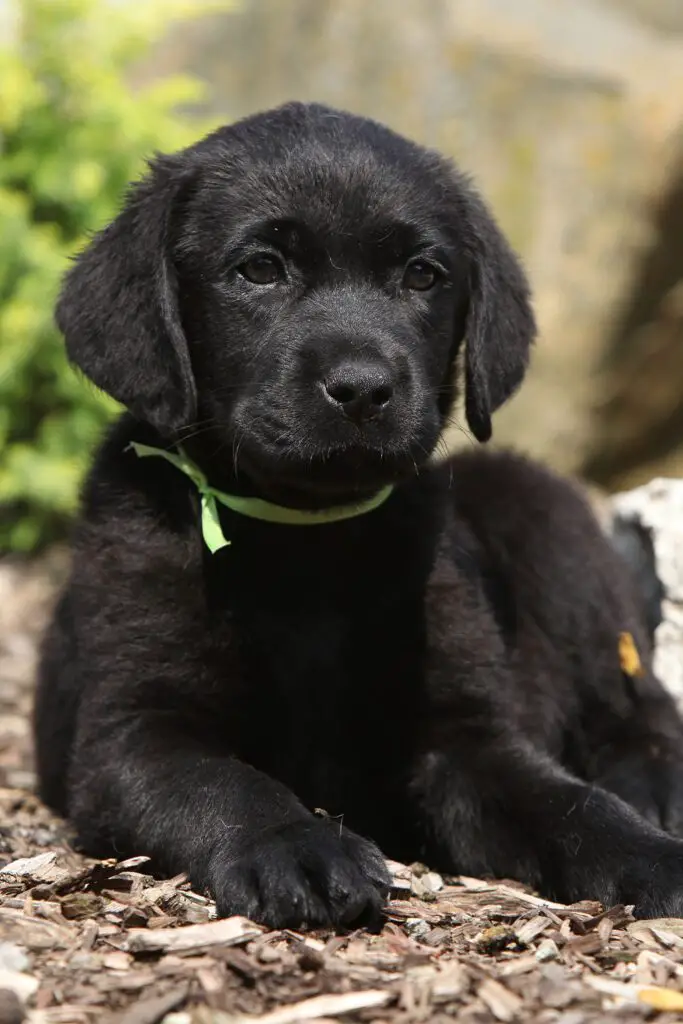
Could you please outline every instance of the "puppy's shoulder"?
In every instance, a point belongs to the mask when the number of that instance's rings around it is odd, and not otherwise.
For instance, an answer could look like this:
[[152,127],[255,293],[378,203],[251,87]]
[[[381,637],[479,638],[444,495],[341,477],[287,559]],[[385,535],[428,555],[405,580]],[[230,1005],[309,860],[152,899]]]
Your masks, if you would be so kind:
[[587,566],[591,567],[591,579],[599,590],[608,585],[622,589],[623,583],[615,557],[586,496],[577,482],[564,478],[538,463],[514,452],[504,451],[475,451],[455,455],[448,468],[452,480],[451,497],[455,518],[465,521],[477,539],[488,560],[510,578],[523,579],[536,595],[541,580],[546,581],[545,592],[554,580],[563,579],[567,587],[583,587]]
[[464,517],[479,534],[486,526],[501,537],[510,537],[532,532],[537,536],[547,533],[584,536],[586,529],[592,535],[600,530],[587,496],[576,482],[561,476],[537,462],[512,451],[475,450],[456,454],[449,460],[448,468],[452,481],[451,491],[456,513]]
[[479,541],[482,564],[495,584],[490,602],[495,609],[507,607],[500,595],[506,596],[514,612],[507,620],[517,624],[520,609],[551,637],[559,651],[576,642],[576,637],[584,637],[587,651],[595,641],[595,631],[602,622],[609,638],[616,634],[622,622],[633,623],[632,609],[635,596],[631,584],[578,483],[566,479],[533,461],[509,451],[463,453],[454,457],[449,468],[453,482],[451,490],[456,520],[463,519]]

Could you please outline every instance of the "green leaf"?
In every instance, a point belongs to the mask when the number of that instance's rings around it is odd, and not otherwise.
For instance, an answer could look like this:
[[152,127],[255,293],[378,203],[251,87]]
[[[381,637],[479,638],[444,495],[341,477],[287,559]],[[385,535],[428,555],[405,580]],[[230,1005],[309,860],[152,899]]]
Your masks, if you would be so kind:
[[18,38],[0,40],[0,460],[0,550],[29,551],[63,535],[77,507],[80,485],[94,446],[119,407],[69,367],[62,340],[53,322],[53,304],[70,257],[86,243],[88,237],[116,214],[128,182],[138,177],[154,151],[171,151],[186,146],[215,126],[181,118],[178,109],[197,103],[205,90],[202,82],[183,76],[168,76],[138,90],[130,83],[129,70],[164,36],[172,19],[192,18],[232,6],[231,0],[142,0],[130,5],[90,0],[10,0],[10,22],[19,25]]

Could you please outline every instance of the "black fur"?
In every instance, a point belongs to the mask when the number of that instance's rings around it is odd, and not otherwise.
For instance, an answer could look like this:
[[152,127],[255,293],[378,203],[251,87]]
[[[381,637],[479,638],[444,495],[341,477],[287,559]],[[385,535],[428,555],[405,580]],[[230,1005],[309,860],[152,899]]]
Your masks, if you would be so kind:
[[636,521],[622,516],[616,516],[612,525],[611,534],[613,544],[631,571],[634,583],[639,590],[644,601],[644,613],[651,640],[654,642],[656,630],[663,620],[662,602],[665,596],[664,588],[658,576],[652,532]]
[[[683,841],[683,795],[680,720],[650,670],[650,637],[631,581],[579,494],[552,474],[513,455],[470,452],[432,469],[426,464],[457,397],[454,368],[465,336],[466,411],[472,431],[483,441],[491,434],[491,416],[522,380],[535,328],[523,272],[481,201],[461,175],[441,159],[372,122],[317,106],[292,104],[219,131],[182,154],[157,159],[119,217],[82,253],[67,278],[57,311],[71,357],[93,380],[130,407],[102,445],[86,486],[71,575],[46,640],[37,703],[37,744],[42,796],[74,823],[82,845],[94,854],[151,854],[161,871],[184,871],[215,894],[221,914],[239,912],[274,925],[377,923],[388,882],[382,852],[456,873],[515,876],[560,899],[634,903],[639,914],[683,914]],[[271,525],[220,510],[230,546],[211,556],[201,539],[197,493],[186,477],[161,459],[139,460],[127,447],[131,439],[167,447],[180,440],[214,486],[308,509],[352,502],[394,482],[395,493],[375,512],[324,527]],[[641,679],[623,675],[617,650],[621,631],[633,633],[647,671]]]

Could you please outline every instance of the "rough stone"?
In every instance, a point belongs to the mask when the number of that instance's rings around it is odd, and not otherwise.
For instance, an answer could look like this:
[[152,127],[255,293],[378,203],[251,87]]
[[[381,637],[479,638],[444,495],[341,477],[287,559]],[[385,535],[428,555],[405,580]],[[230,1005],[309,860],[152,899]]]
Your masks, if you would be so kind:
[[683,713],[683,480],[658,478],[643,486],[615,496],[611,503],[613,515],[612,529],[618,531],[620,527],[634,524],[645,532],[651,540],[656,573],[662,589],[661,598],[662,620],[655,633],[656,644],[654,666],[656,674],[674,696]]

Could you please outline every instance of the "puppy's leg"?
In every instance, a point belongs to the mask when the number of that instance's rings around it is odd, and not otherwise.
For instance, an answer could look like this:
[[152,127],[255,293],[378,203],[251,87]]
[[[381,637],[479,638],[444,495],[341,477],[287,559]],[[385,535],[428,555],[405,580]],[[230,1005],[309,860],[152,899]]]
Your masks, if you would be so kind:
[[85,846],[92,851],[147,854],[168,872],[186,871],[195,885],[208,888],[215,897],[220,915],[241,914],[274,927],[364,923],[373,926],[379,921],[389,879],[381,854],[373,844],[334,823],[320,819],[308,811],[285,786],[244,763],[211,750],[209,745],[194,740],[184,717],[171,711],[142,712],[128,718],[90,702],[82,715],[71,775],[69,814]]
[[629,803],[650,822],[675,835],[683,836],[683,726],[674,702],[649,671],[643,678],[626,680],[632,705],[628,715],[616,715],[614,708],[605,703],[594,716],[601,724],[594,737],[589,776],[598,785],[614,793]]
[[624,751],[621,756],[612,758],[596,781],[597,785],[615,794],[628,803],[650,822],[675,836],[683,837],[683,766],[678,759],[666,753],[657,742],[656,737],[651,737],[651,750]]
[[414,779],[413,790],[429,839],[423,855],[442,870],[468,874],[518,878],[538,888],[543,894],[569,903],[591,897],[608,906],[618,903],[634,904],[637,916],[683,915],[683,844],[652,826],[614,795],[572,777],[546,757],[517,743],[508,746],[503,738],[495,746],[460,745],[457,752],[426,755]]

